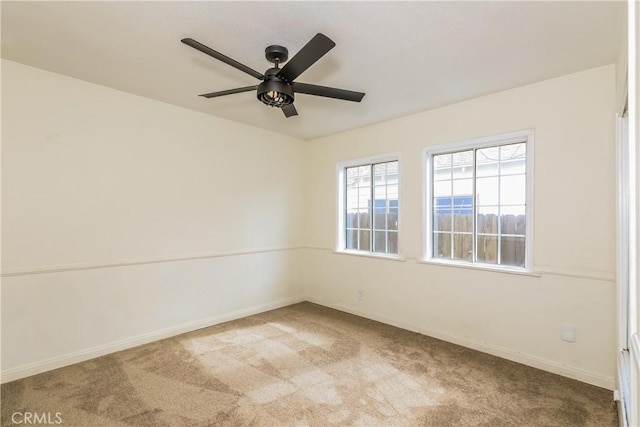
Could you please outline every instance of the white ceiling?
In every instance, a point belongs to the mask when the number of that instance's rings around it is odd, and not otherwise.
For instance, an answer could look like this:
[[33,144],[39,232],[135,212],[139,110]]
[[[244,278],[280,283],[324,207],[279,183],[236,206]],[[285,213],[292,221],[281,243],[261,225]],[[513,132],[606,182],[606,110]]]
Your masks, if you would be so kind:
[[[310,139],[371,124],[486,94],[614,62],[616,58],[625,2],[108,2],[2,2],[2,57],[87,81],[303,139]],[[270,65],[264,58],[264,47],[277,43],[289,48],[290,58],[318,31],[336,41],[336,47],[299,77],[297,81],[367,92],[361,104],[299,94],[295,103],[300,115],[287,120],[279,110],[262,105],[251,92],[212,99],[201,98],[197,94],[257,84],[257,80],[179,42],[189,36],[263,73]]]

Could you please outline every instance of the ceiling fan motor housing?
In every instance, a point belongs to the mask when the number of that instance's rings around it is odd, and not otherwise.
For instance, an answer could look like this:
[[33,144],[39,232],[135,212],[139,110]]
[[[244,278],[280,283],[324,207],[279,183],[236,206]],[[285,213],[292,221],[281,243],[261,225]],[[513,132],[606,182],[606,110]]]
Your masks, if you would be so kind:
[[265,74],[265,80],[257,86],[257,98],[266,105],[279,108],[294,103],[294,91],[291,85],[274,75],[280,70],[271,67]]

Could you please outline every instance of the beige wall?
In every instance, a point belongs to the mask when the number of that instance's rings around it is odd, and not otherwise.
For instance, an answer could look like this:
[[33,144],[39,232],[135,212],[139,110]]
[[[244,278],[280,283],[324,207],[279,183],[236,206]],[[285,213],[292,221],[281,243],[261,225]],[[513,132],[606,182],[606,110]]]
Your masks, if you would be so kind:
[[79,264],[205,254],[223,251],[298,246],[302,243],[296,210],[302,193],[299,178],[303,170],[298,161],[302,148],[298,140],[98,86],[3,60],[3,178],[3,219],[8,226],[3,229],[3,273]]
[[[607,387],[613,387],[615,375],[615,219],[614,120],[615,66],[607,66],[483,97],[313,141],[307,144],[306,163],[308,172],[306,241],[313,248],[307,250],[307,297],[324,304],[392,323]],[[429,146],[515,131],[532,128],[535,133],[535,164],[534,267],[538,276],[526,276],[418,263],[422,255],[422,206],[423,200],[422,149]],[[401,250],[404,262],[379,260],[332,253],[335,246],[336,208],[336,162],[385,153],[400,153],[401,171]],[[560,340],[560,326],[566,323],[577,327],[577,342],[569,343]],[[363,301],[355,301],[356,290],[363,290]]]
[[59,359],[71,360],[102,353],[206,323],[301,299],[299,271],[295,262],[302,240],[299,210],[302,192],[301,142],[297,140],[4,60],[2,66],[2,359],[4,379],[54,366]]
[[[144,342],[305,298],[608,387],[612,386],[615,368],[614,203],[613,111],[615,84],[612,65],[508,91],[314,141],[304,142],[3,60],[2,197],[2,357],[4,381]],[[535,265],[538,275],[525,276],[422,264],[422,147],[529,128],[535,129]],[[398,151],[401,157],[402,262],[334,254],[337,161]],[[577,341],[574,345],[559,340],[561,322],[577,326]],[[355,290],[363,290],[364,300],[356,303]]]

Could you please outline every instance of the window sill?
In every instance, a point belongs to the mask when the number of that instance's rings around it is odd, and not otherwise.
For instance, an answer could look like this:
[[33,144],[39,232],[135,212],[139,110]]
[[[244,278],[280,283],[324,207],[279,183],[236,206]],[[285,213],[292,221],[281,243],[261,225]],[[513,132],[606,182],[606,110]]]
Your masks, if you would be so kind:
[[405,258],[398,255],[390,255],[359,251],[339,250],[334,250],[333,254],[345,255],[361,257],[368,258],[381,259],[385,260],[401,262],[405,262]]
[[437,265],[439,266],[463,268],[475,270],[480,270],[492,272],[511,274],[534,277],[542,277],[541,273],[533,271],[515,268],[497,266],[474,264],[459,262],[440,260],[435,260],[417,260],[416,262],[420,264]]

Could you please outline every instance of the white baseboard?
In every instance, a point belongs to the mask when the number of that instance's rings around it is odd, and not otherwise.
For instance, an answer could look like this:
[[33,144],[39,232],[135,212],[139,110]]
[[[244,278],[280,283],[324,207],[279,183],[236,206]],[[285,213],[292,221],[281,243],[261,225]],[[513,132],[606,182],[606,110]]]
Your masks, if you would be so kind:
[[525,354],[506,348],[452,335],[448,333],[425,328],[419,328],[379,314],[353,307],[337,304],[330,304],[317,297],[310,296],[306,297],[297,296],[232,312],[214,316],[196,321],[183,324],[104,345],[95,347],[39,362],[2,371],[0,381],[4,383],[56,369],[155,341],[188,332],[294,304],[307,301],[411,331],[493,355],[509,360],[574,379],[611,390],[615,389],[615,380],[611,378],[529,354]]
[[67,366],[151,342],[229,321],[272,310],[305,301],[305,297],[297,296],[232,312],[214,316],[141,335],[111,343],[75,352],[54,358],[2,371],[0,382],[4,383]]
[[458,336],[445,332],[422,327],[416,327],[380,314],[357,308],[340,304],[333,304],[325,302],[322,298],[308,296],[305,300],[324,306],[390,325],[476,350],[519,363],[570,378],[610,390],[615,390],[615,379],[595,373],[536,356],[519,352],[511,349]]

